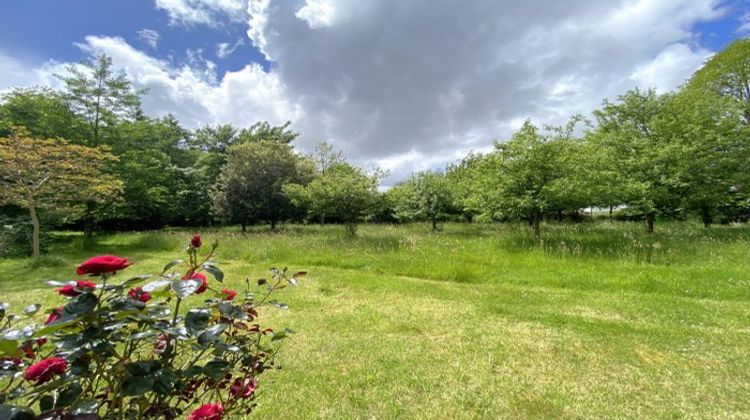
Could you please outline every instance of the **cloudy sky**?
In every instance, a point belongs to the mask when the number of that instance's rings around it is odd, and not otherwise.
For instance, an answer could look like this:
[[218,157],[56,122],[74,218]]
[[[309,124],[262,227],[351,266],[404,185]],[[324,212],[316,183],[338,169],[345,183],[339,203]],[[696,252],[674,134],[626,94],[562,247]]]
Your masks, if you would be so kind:
[[588,113],[606,97],[613,98],[634,86],[668,91],[678,86],[709,57],[735,39],[750,35],[750,0],[172,0],[88,1],[84,0],[2,0],[0,6],[0,88],[57,83],[51,75],[93,53],[107,53],[138,86],[151,89],[142,101],[149,116],[174,115],[187,127],[226,122],[244,127],[262,119],[278,124],[290,119],[301,134],[298,147],[308,151],[323,138],[334,144],[355,162],[367,167],[377,166],[392,171],[391,181],[423,168],[439,168],[471,151],[487,150],[494,139],[504,139],[528,117],[537,123],[562,123],[572,112]]

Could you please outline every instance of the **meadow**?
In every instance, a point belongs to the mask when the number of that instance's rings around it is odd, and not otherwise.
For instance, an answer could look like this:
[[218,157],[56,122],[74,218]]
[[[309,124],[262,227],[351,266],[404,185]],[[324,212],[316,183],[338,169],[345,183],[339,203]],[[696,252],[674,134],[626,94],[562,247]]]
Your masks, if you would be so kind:
[[[704,227],[692,222],[659,222],[653,235],[645,235],[642,224],[602,221],[576,224],[543,224],[541,243],[521,224],[448,224],[435,234],[427,224],[361,226],[355,238],[347,237],[342,226],[282,226],[277,233],[260,227],[243,234],[232,228],[199,230],[207,243],[219,239],[218,257],[227,276],[226,286],[243,289],[246,281],[264,277],[271,266],[310,271],[299,287],[285,289],[277,295],[290,309],[262,308],[263,325],[297,331],[284,345],[278,360],[282,369],[263,376],[257,418],[573,418],[750,418],[750,225]],[[62,302],[42,280],[74,278],[75,266],[92,254],[113,253],[135,261],[128,274],[156,273],[170,259],[179,257],[193,231],[167,229],[163,231],[103,234],[86,243],[78,233],[57,232],[46,255],[38,259],[0,259],[1,298],[16,307],[36,301],[49,308]]]

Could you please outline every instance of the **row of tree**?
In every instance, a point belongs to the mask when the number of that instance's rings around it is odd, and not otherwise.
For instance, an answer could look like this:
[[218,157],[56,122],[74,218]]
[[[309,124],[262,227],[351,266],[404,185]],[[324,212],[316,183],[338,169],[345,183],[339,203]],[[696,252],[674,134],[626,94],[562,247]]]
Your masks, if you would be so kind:
[[[527,220],[538,236],[543,218],[577,217],[583,209],[606,208],[645,220],[650,232],[657,216],[683,218],[695,213],[708,225],[718,218],[724,221],[744,220],[750,212],[748,185],[750,173],[750,39],[735,42],[713,58],[676,92],[661,95],[651,91],[633,90],[595,110],[591,119],[575,115],[565,126],[540,128],[527,121],[508,141],[496,142],[494,152],[470,155],[442,171],[416,173],[385,192],[378,191],[383,172],[369,172],[348,163],[342,154],[323,141],[312,155],[303,155],[293,148],[297,135],[288,123],[276,127],[262,121],[244,129],[222,124],[187,131],[174,117],[150,118],[141,112],[140,97],[148,92],[136,90],[123,72],[116,71],[110,58],[103,55],[70,68],[60,77],[64,88],[58,91],[47,88],[15,89],[3,95],[0,105],[0,203],[5,205],[0,212],[7,220],[24,215],[32,220],[29,232],[39,232],[40,223],[77,225],[90,237],[95,227],[121,229],[157,228],[166,225],[208,225],[222,222],[247,226],[266,222],[273,228],[285,221],[339,222],[353,235],[358,222],[365,220],[388,222],[429,221],[435,230],[444,219]],[[37,239],[32,247],[36,255],[40,245]]]

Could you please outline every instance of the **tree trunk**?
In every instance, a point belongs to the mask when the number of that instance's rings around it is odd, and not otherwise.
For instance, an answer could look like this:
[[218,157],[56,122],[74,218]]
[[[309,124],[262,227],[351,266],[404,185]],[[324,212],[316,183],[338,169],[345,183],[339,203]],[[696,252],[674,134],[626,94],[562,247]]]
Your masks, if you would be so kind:
[[705,228],[708,228],[713,222],[713,218],[709,208],[707,206],[703,206],[701,209],[702,222],[703,222]]
[[541,216],[539,215],[534,215],[533,218],[533,227],[535,239],[540,239],[540,226]]
[[646,230],[648,234],[653,234],[654,232],[654,226],[655,214],[656,213],[652,212],[646,215]]
[[321,226],[325,225],[325,217],[326,217],[325,213],[322,213],[320,216],[320,224]]
[[247,228],[246,223],[242,222],[244,223],[241,223],[241,230],[244,234],[247,230]]
[[346,225],[347,234],[352,237],[356,235],[356,224],[353,222],[347,222]]
[[432,230],[433,232],[437,231],[437,222],[436,218],[433,217],[432,220]]
[[527,220],[529,228],[530,226],[531,228],[534,224],[534,216],[528,216]]
[[93,201],[87,201],[83,220],[84,224],[83,230],[84,232],[84,238],[88,239],[93,236],[94,224],[95,220],[94,216],[95,204]]
[[275,231],[276,229],[276,224],[277,224],[276,220],[271,220],[270,223],[270,227],[271,231]]
[[613,207],[611,204],[609,207],[609,216],[611,219],[613,211]]
[[36,210],[35,206],[32,202],[29,206],[29,210],[33,228],[32,237],[32,257],[37,259],[40,255],[40,224]]

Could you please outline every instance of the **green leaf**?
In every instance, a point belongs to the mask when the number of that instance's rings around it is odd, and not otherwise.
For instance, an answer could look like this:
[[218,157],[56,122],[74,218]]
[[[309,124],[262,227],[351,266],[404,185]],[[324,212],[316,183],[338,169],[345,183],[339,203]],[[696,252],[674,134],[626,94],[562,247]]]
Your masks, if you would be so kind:
[[166,264],[164,268],[163,269],[162,274],[167,272],[170,268],[172,268],[178,265],[180,265],[184,263],[184,261],[180,259],[175,259]]
[[91,311],[98,305],[98,299],[93,293],[84,293],[70,300],[67,305],[63,307],[62,317],[82,315]]
[[3,404],[0,407],[0,419],[9,420],[34,420],[36,417],[32,411],[27,408],[18,406],[14,406]]
[[53,409],[54,408],[55,400],[53,396],[51,395],[45,395],[40,398],[39,403],[39,408],[41,412],[45,412]]
[[153,293],[164,289],[172,283],[172,280],[163,279],[154,281],[142,286],[142,290],[151,293]]
[[82,401],[74,406],[73,413],[75,415],[89,414],[94,413],[98,404],[96,400],[91,399],[91,400]]
[[210,320],[211,316],[211,311],[207,309],[193,309],[187,312],[185,321],[185,325],[191,334],[195,334],[204,329],[206,324]]
[[145,376],[128,376],[123,381],[121,387],[123,394],[129,396],[138,396],[144,394],[153,388],[155,381],[155,376],[147,375]]
[[176,374],[170,369],[166,368],[160,370],[155,374],[154,379],[155,379],[153,387],[154,392],[158,394],[165,395],[169,393],[172,389],[177,379]]
[[213,265],[208,264],[204,264],[202,267],[205,271],[211,274],[217,281],[222,282],[223,282],[224,277],[224,273],[217,267]]
[[189,279],[185,280],[177,279],[172,281],[172,288],[178,297],[185,298],[195,293],[202,284],[200,280]]
[[16,340],[0,339],[0,353],[4,356],[14,356],[18,354],[19,341]]
[[23,313],[28,316],[29,316],[33,315],[37,313],[41,307],[41,305],[37,303],[26,306],[25,309],[24,307]]
[[60,408],[67,407],[76,401],[81,394],[83,390],[81,385],[77,382],[73,382],[65,388],[59,393],[55,406],[56,408]]
[[205,345],[211,343],[216,342],[220,340],[221,333],[228,328],[228,324],[222,324],[217,324],[207,329],[202,333],[198,337],[198,344]]
[[209,362],[203,367],[203,371],[205,375],[217,380],[222,379],[225,374],[225,370],[229,367],[229,363],[220,359],[216,359]]
[[271,341],[278,341],[289,337],[294,331],[290,329],[287,328],[282,331],[276,332],[275,332],[271,338]]

